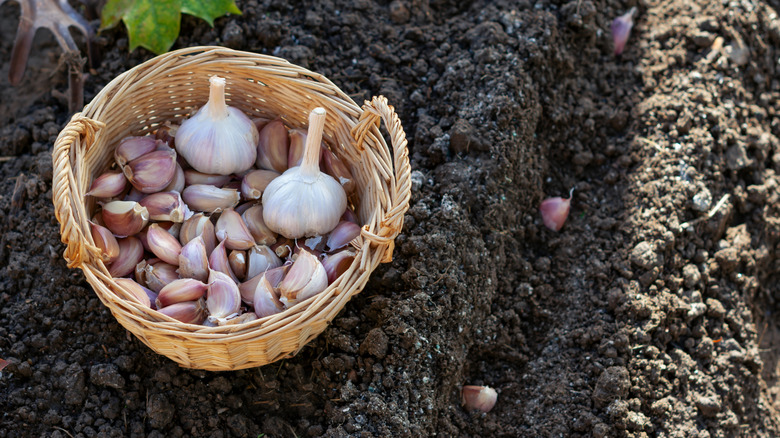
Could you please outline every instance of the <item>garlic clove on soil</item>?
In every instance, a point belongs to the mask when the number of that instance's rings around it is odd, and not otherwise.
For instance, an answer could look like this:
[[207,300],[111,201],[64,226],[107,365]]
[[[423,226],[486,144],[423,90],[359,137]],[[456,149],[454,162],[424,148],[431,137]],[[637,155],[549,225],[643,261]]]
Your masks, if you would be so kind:
[[290,168],[270,183],[263,194],[262,199],[264,208],[263,215],[266,225],[272,230],[288,238],[293,239],[320,234],[323,235],[331,231],[337,224],[346,207],[346,194],[340,184],[332,177],[319,171],[320,144],[327,111],[323,108],[315,108],[310,115],[304,159],[301,166]]
[[494,389],[487,386],[464,385],[462,389],[462,405],[468,410],[473,410],[477,409],[483,412],[489,412],[494,406],[497,400],[497,393]]
[[259,135],[255,124],[239,109],[227,105],[225,99],[225,79],[217,76],[212,76],[209,80],[210,85],[209,100],[196,114],[183,122],[177,131],[175,139],[177,150],[195,170],[204,173],[226,175],[246,171],[255,163],[257,155],[257,146]]
[[554,231],[559,231],[565,223],[570,211],[570,207],[573,191],[575,189],[571,188],[568,200],[561,197],[554,197],[545,199],[540,206],[540,210],[544,224],[548,228]]
[[636,7],[632,7],[628,12],[614,19],[611,25],[611,30],[613,41],[615,55],[619,55],[623,52],[630,35],[631,30],[633,26],[633,16],[637,11]]

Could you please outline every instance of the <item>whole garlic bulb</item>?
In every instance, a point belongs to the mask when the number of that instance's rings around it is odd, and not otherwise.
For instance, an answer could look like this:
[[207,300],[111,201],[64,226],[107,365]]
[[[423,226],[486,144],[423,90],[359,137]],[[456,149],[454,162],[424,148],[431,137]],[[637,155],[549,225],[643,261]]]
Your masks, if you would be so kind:
[[335,228],[346,208],[346,194],[340,183],[333,178],[319,170],[320,145],[326,114],[325,108],[316,108],[310,113],[309,130],[306,141],[303,161],[301,165],[289,169],[269,183],[262,195],[263,211],[263,218],[268,228],[290,239],[296,239],[306,236],[323,235]]
[[225,175],[247,171],[256,161],[259,134],[255,125],[241,110],[225,105],[225,78],[211,76],[209,100],[197,113],[182,123],[177,132],[175,144],[178,152],[193,168],[204,173]]

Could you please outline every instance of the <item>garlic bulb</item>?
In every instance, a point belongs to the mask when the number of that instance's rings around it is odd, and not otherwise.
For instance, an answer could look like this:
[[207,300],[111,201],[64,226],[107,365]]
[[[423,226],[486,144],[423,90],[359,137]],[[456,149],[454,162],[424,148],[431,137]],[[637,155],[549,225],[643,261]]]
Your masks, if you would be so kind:
[[346,193],[339,182],[319,170],[320,145],[326,114],[325,108],[316,108],[310,113],[309,124],[309,131],[307,135],[303,161],[301,165],[289,169],[280,176],[271,181],[263,193],[262,202],[264,207],[263,217],[267,226],[272,230],[288,238],[293,239],[320,234],[324,235],[334,229],[346,208]]
[[210,88],[209,101],[193,116],[182,123],[177,132],[175,142],[177,151],[194,168],[203,173],[224,175],[243,172],[249,169],[256,162],[259,135],[255,125],[241,110],[225,105],[225,79],[213,75],[210,79]]

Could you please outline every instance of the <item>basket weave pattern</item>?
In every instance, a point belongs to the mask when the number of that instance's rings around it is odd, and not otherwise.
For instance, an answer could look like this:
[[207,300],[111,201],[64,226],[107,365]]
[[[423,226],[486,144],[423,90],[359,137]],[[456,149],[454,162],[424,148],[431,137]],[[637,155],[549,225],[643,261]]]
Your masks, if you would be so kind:
[[[113,80],[79,113],[74,116],[60,134],[53,148],[53,200],[63,242],[67,245],[64,255],[70,268],[80,268],[98,296],[122,325],[152,349],[185,367],[212,370],[232,370],[260,366],[293,355],[320,333],[354,295],[360,292],[379,263],[391,261],[395,238],[401,231],[404,214],[408,208],[411,188],[410,168],[405,134],[397,116],[384,97],[375,97],[361,108],[325,77],[278,58],[217,47],[193,47],[172,52],[155,58],[124,73]],[[153,133],[165,120],[179,123],[208,101],[208,77],[212,75],[226,77],[226,103],[240,109],[250,117],[280,117],[289,128],[306,128],[309,111],[318,105],[328,110],[323,140],[351,168],[358,190],[350,199],[363,226],[360,236],[353,241],[358,248],[355,260],[347,271],[323,292],[278,314],[247,323],[213,327],[181,323],[135,302],[126,291],[114,282],[100,256],[101,252],[92,239],[88,222],[96,208],[94,200],[85,195],[92,181],[113,163],[114,148],[123,137]],[[380,122],[384,122],[392,149],[388,147],[379,130]]]

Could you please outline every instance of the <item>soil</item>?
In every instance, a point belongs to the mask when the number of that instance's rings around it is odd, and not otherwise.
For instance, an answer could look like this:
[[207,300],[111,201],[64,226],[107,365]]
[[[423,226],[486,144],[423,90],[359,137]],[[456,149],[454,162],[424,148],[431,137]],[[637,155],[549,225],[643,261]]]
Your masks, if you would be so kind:
[[[214,27],[186,15],[175,48],[212,44],[279,56],[325,75],[358,102],[382,93],[396,108],[408,136],[413,170],[413,196],[392,262],[377,269],[366,288],[344,308],[328,329],[293,358],[259,368],[221,373],[183,369],[153,352],[123,329],[96,297],[80,271],[67,269],[52,206],[52,144],[69,117],[56,43],[45,30],[37,36],[24,83],[9,87],[6,71],[19,8],[11,1],[0,6],[0,233],[0,357],[11,362],[0,374],[0,438],[31,436],[64,437],[259,437],[372,436],[771,437],[780,435],[780,312],[780,198],[779,81],[780,29],[777,0],[706,1],[386,0],[265,1],[238,2],[244,15],[217,19]],[[87,102],[116,75],[154,56],[140,48],[131,53],[122,27],[99,34],[102,61],[85,81]],[[570,217],[560,233],[545,228],[537,209],[544,197],[565,196],[575,187]],[[499,401],[489,413],[469,412],[460,405],[460,388],[466,384],[496,387]],[[639,9],[625,53],[613,55],[610,22],[634,5]]]

